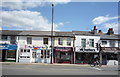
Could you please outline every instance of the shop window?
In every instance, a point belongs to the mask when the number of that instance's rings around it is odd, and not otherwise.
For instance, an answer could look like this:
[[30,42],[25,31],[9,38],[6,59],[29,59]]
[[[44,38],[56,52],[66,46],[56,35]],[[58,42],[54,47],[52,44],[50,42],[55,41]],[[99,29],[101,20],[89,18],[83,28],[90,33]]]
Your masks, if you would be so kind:
[[82,39],[81,42],[83,48],[87,47],[86,46],[86,39]]
[[30,49],[28,49],[27,52],[30,52]]
[[61,59],[64,60],[70,60],[70,53],[68,52],[61,52]]
[[89,39],[89,45],[90,47],[94,47],[94,39]]
[[16,50],[8,50],[6,54],[6,58],[14,58],[15,59],[16,54]]
[[10,44],[16,44],[16,37],[14,36],[10,36]]
[[115,47],[115,41],[114,40],[110,40],[110,47]]
[[26,49],[24,49],[24,52],[26,52]]
[[67,38],[67,45],[70,46],[71,46],[71,38]]
[[2,36],[1,39],[3,41],[7,41],[7,36]]
[[41,50],[41,58],[43,58],[43,50]]
[[50,51],[48,49],[47,54],[47,58],[50,58]]
[[27,44],[32,44],[32,37],[27,37]]
[[36,52],[33,52],[32,55],[33,58],[36,58]]
[[107,45],[107,41],[102,41],[102,45]]
[[58,38],[58,43],[59,45],[63,45],[63,38]]
[[48,38],[43,38],[43,44],[48,44]]

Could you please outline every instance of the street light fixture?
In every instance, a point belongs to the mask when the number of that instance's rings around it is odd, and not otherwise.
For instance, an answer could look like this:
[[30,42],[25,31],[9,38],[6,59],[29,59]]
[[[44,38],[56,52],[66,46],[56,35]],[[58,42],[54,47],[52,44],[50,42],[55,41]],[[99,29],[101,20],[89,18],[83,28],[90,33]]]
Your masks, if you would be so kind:
[[54,43],[53,38],[53,20],[54,8],[54,4],[52,4],[52,21],[51,34],[51,64],[53,64],[53,59],[54,57],[53,58],[54,54],[53,47]]

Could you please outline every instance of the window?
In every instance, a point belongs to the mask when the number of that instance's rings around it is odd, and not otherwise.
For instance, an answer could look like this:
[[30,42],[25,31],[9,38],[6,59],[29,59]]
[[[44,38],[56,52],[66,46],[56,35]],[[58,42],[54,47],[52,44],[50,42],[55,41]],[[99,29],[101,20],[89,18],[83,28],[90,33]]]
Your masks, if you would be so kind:
[[71,46],[71,38],[67,38],[67,45],[70,46]]
[[1,37],[2,41],[7,41],[7,36],[3,36]]
[[107,45],[107,41],[102,41],[102,45]]
[[110,47],[115,47],[115,41],[114,40],[110,40]]
[[43,44],[48,44],[48,38],[43,38]]
[[120,41],[118,41],[118,46],[120,49]]
[[32,44],[32,38],[31,37],[27,37],[27,44]]
[[10,43],[12,44],[16,44],[16,37],[15,36],[11,36],[10,39]]
[[94,39],[89,39],[89,45],[90,47],[94,47]]
[[86,47],[86,39],[82,39],[81,41],[82,47]]
[[63,38],[58,38],[58,43],[59,45],[63,45]]

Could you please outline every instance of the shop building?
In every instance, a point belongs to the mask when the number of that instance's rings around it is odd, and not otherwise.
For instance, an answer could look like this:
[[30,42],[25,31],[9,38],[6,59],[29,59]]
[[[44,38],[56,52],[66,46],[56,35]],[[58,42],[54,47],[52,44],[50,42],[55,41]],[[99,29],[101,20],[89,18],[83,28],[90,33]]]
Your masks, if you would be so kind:
[[98,36],[99,34],[101,38],[100,39],[101,46],[102,50],[101,48],[102,56],[102,64],[107,65],[118,65],[118,54],[120,51],[119,47],[120,45],[120,37],[119,39],[120,35],[116,34],[114,34],[113,28],[109,28],[107,33],[103,33],[100,29],[98,32]]
[[100,36],[98,35],[96,35],[89,31],[88,32],[86,31],[73,31],[73,33],[75,36],[75,63],[78,64],[89,64],[93,62],[94,60],[94,58],[98,58],[99,56],[99,50],[97,50],[96,46],[96,42],[97,44],[100,40]]
[[66,63],[73,64],[74,62],[74,48],[73,50],[74,44],[74,34],[73,36],[72,32],[55,32],[54,43],[54,63]]
[[23,31],[19,34],[20,36],[19,35],[18,46],[18,52],[19,52],[17,56],[18,56],[18,57],[17,61],[20,62],[26,62],[33,63],[31,62],[36,63],[34,62],[39,63],[50,63],[51,57],[51,46],[50,48],[51,44],[51,32],[49,31]]
[[0,31],[1,35],[0,33],[0,61],[5,62],[16,62],[16,58],[17,46],[16,41],[17,43],[17,37],[15,35],[19,32],[13,33],[6,31]]

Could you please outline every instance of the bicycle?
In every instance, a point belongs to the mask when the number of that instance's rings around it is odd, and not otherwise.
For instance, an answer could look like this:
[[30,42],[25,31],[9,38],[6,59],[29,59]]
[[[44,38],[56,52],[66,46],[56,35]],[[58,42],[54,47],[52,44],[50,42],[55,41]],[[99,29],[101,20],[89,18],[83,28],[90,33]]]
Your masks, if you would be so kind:
[[92,67],[97,67],[95,66],[100,67],[102,66],[99,61],[95,61],[89,65]]

